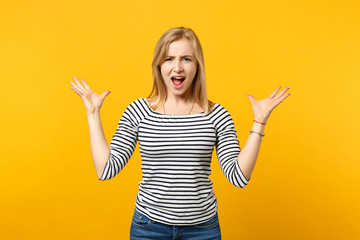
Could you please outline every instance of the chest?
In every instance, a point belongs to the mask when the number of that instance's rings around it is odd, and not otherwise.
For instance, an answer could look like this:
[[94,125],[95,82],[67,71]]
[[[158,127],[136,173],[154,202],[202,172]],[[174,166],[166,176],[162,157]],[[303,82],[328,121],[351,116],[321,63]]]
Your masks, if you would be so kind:
[[164,119],[161,118],[157,119],[145,119],[139,124],[138,135],[138,139],[141,152],[168,153],[189,154],[193,153],[199,154],[203,153],[206,154],[213,149],[216,142],[216,132],[212,123],[206,119]]

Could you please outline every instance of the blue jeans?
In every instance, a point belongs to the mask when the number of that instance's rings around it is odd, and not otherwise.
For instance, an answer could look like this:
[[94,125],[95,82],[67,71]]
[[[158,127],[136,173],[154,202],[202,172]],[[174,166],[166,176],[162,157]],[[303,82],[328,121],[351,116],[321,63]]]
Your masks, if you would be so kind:
[[211,219],[204,223],[195,225],[183,226],[177,226],[167,225],[160,223],[155,222],[151,220],[139,212],[135,209],[134,215],[132,221],[130,232],[130,240],[221,240],[221,235],[218,217],[217,213],[212,219]]

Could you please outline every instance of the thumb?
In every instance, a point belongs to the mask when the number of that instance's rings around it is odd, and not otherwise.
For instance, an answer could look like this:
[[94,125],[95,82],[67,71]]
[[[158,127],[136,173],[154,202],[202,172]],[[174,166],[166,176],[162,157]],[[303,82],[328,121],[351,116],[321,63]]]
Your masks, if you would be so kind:
[[110,94],[110,91],[105,91],[99,96],[104,100],[107,95]]
[[255,100],[253,96],[251,95],[247,95],[248,98],[253,105],[255,101]]

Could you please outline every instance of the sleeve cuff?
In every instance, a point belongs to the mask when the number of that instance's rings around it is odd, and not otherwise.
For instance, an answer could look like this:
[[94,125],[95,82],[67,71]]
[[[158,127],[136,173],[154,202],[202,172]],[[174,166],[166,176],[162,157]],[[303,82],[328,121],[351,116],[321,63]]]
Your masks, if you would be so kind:
[[251,177],[248,179],[247,180],[241,169],[239,165],[238,161],[236,161],[236,166],[237,172],[239,172],[241,183],[245,186],[247,185],[251,178]]
[[104,176],[107,174],[104,174],[108,171],[108,167],[110,160],[110,158],[109,158],[104,168],[101,178],[98,179],[102,181],[106,180],[108,179]]

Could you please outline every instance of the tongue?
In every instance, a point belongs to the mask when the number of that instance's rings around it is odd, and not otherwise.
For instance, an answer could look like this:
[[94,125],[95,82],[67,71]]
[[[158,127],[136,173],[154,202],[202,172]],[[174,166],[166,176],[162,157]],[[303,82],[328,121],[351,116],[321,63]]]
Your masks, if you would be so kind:
[[183,80],[174,79],[172,80],[174,84],[174,85],[178,86],[182,84]]

